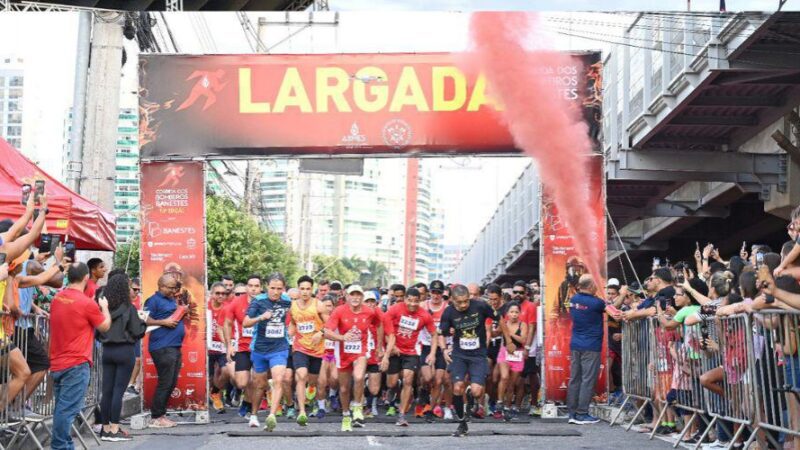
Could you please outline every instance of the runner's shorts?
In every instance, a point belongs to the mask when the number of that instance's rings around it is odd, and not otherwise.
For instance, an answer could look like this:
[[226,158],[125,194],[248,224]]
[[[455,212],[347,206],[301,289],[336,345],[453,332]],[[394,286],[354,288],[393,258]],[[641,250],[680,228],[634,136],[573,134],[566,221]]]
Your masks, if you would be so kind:
[[391,375],[398,374],[402,370],[409,370],[416,371],[419,366],[419,356],[415,355],[399,355],[395,356],[390,356],[388,369],[387,373]]
[[235,368],[235,372],[248,371],[252,368],[251,356],[251,352],[237,352],[234,356]]
[[309,355],[299,351],[295,351],[292,355],[293,370],[297,370],[301,368],[306,368],[309,374],[314,375],[319,375],[321,368],[322,358]]
[[453,382],[465,381],[467,373],[469,376],[470,383],[485,385],[485,381],[488,374],[489,368],[488,361],[486,356],[467,356],[454,353],[451,355],[452,361],[448,368]]
[[[446,362],[444,358],[444,354],[441,349],[437,349],[434,366],[435,370],[445,370],[447,366]],[[419,358],[419,362],[420,366],[426,366],[426,360],[431,350],[431,346],[422,346],[421,350],[421,354]]]
[[224,368],[227,363],[227,357],[225,353],[214,352],[208,351],[208,372],[210,377],[213,377],[215,372],[215,366],[219,366],[220,369]]
[[271,353],[265,353],[251,352],[251,360],[256,373],[264,373],[275,367],[282,366],[286,367],[289,356],[289,350],[280,351]]

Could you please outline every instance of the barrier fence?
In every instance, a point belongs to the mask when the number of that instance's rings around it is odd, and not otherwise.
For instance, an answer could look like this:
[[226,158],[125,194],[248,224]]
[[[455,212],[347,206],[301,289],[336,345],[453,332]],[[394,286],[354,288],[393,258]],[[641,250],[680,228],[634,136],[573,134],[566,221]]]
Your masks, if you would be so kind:
[[[0,406],[0,449],[10,449],[25,448],[29,441],[40,450],[44,448],[51,437],[51,431],[48,425],[52,419],[55,408],[52,377],[48,370],[31,373],[27,362],[32,355],[43,352],[49,356],[50,334],[49,317],[36,315],[24,315],[15,320],[7,313],[0,313],[0,318],[5,330],[0,341]],[[73,433],[85,450],[89,448],[81,433],[85,428],[99,446],[100,440],[90,425],[88,418],[99,404],[102,379],[102,347],[96,344],[93,354],[93,364],[91,368],[90,379],[84,406],[73,424]],[[37,379],[42,381],[30,392],[27,386]],[[43,434],[45,438],[41,439],[36,434]]]
[[781,440],[788,436],[800,436],[800,312],[769,310],[754,314],[740,314],[722,317],[702,315],[700,324],[686,325],[650,318],[623,324],[623,388],[626,398],[610,425],[615,424],[630,400],[642,403],[625,430],[630,429],[649,404],[659,416],[656,424],[661,423],[669,408],[683,416],[684,425],[675,447],[699,424],[703,432],[695,448],[699,447],[712,428],[716,428],[717,437],[730,442],[729,449],[738,441],[745,440],[745,448],[756,439],[762,448],[782,448]]

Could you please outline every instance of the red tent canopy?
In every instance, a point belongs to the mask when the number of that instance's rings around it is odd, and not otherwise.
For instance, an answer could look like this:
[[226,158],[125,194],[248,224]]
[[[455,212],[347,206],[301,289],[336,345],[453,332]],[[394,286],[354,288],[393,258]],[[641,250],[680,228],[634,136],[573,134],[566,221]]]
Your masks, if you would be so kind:
[[38,167],[2,138],[0,138],[0,220],[8,218],[16,220],[23,214],[25,209],[21,202],[21,185],[27,183],[33,186],[36,179],[44,179],[49,211],[46,224],[47,232],[68,236],[69,240],[75,243],[78,250],[116,251],[115,234],[115,218],[113,214],[103,211],[100,207],[72,191]]

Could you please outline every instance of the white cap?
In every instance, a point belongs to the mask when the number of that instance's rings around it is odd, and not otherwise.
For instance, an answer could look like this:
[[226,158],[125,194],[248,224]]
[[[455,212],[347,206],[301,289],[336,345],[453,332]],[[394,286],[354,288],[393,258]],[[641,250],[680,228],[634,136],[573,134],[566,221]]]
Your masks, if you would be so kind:
[[619,280],[615,278],[610,278],[607,283],[607,287],[615,287],[619,288],[621,286]]
[[371,299],[372,300],[376,300],[377,302],[377,298],[374,292],[375,291],[370,290],[364,293],[364,299],[367,300]]
[[351,294],[355,292],[363,293],[364,292],[360,285],[354,284],[347,288],[347,294]]

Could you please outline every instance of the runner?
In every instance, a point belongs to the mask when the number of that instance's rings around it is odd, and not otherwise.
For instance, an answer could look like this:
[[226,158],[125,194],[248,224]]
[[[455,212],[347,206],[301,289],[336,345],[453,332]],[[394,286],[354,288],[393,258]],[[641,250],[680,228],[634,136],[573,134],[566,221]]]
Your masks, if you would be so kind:
[[211,382],[211,391],[210,396],[214,409],[220,414],[225,412],[221,389],[225,388],[233,374],[233,362],[229,366],[226,354],[224,340],[225,306],[224,299],[228,297],[229,293],[222,282],[215,282],[211,287],[211,297],[208,302],[207,319],[209,329],[208,338],[208,371]]
[[[273,431],[277,424],[276,413],[281,401],[284,373],[286,369],[289,352],[289,344],[286,324],[287,316],[291,307],[291,301],[285,299],[281,296],[286,286],[285,278],[279,273],[272,273],[267,280],[267,294],[258,295],[249,305],[246,316],[243,322],[244,327],[256,327],[251,358],[255,373],[254,378],[255,386],[253,399],[261,399],[269,384],[267,372],[271,375],[273,382],[270,405],[270,411],[264,427],[266,431]],[[259,402],[254,401],[252,406],[251,423],[253,417],[257,416]]]
[[[386,416],[393,416],[397,415],[397,402],[399,391],[397,383],[398,376],[387,376],[387,395],[389,406],[386,413]],[[390,301],[387,310],[391,308],[393,305],[404,302],[406,293],[406,287],[401,284],[394,284],[390,286]]]
[[[414,383],[414,375],[420,364],[419,352],[416,348],[420,332],[424,328],[435,337],[436,331],[433,319],[429,313],[420,307],[420,291],[416,288],[411,288],[407,291],[404,303],[397,303],[388,310],[384,318],[384,327],[387,338],[386,356],[389,354],[387,378],[390,387],[397,382],[397,376],[402,370],[402,387],[399,417],[395,425],[407,427],[406,414],[410,406]],[[425,364],[433,367],[437,348],[435,340]]]
[[[336,410],[340,409],[338,397],[338,370],[336,366],[336,359],[334,353],[336,342],[329,339],[325,339],[325,352],[322,360],[322,364],[319,379],[319,384],[322,388],[322,394],[325,399],[325,391],[328,391],[328,397],[330,401],[331,410]],[[332,295],[326,295],[321,302],[321,309],[329,316],[333,312],[335,299]],[[325,400],[318,401],[318,409],[311,414],[319,419],[323,419],[326,414],[326,409]]]
[[325,352],[324,325],[329,316],[327,309],[320,305],[319,301],[311,297],[314,280],[305,274],[298,279],[297,284],[300,295],[299,299],[292,303],[290,315],[290,334],[294,335],[293,358],[296,386],[296,397],[299,405],[299,414],[296,422],[301,426],[307,425],[306,404],[306,385],[316,386],[316,400],[321,406],[320,410],[324,411],[325,407],[324,387],[317,384],[322,362],[322,358]]
[[[504,335],[511,338],[502,342],[497,359],[497,364],[500,371],[500,381],[498,387],[497,411],[501,411],[501,416],[504,420],[509,421],[517,417],[519,404],[522,395],[516,387],[524,366],[524,348],[526,344],[528,331],[527,324],[521,321],[521,309],[517,301],[512,300],[505,309],[506,313],[500,322]],[[511,409],[507,408],[516,394],[516,403]]]
[[[255,297],[261,294],[261,278],[257,275],[250,275],[247,280],[245,295],[238,295],[226,306],[225,317],[225,325],[223,330],[225,343],[228,350],[228,361],[234,362],[234,386],[242,392],[242,399],[239,411],[240,417],[246,417],[251,409],[251,402],[259,404],[258,398],[254,396],[250,373],[252,367],[250,347],[254,331],[252,327],[243,327],[243,322],[250,304]],[[259,427],[258,417],[254,416],[250,418],[250,426]],[[240,287],[236,287],[235,291],[240,291]]]
[[[381,352],[375,351],[377,336],[377,325],[373,323],[369,329],[368,344],[368,350],[370,354],[367,365],[367,397],[365,417],[369,419],[378,415],[377,405],[377,401],[381,391],[383,374],[380,368],[381,359],[379,359],[379,353],[384,355],[385,349],[381,348]],[[364,294],[364,304],[369,307],[375,309],[382,323],[384,314],[382,310],[378,307],[377,298],[373,291],[369,291]]]
[[[442,388],[445,384],[446,372],[446,364],[442,348],[437,347],[434,364],[430,365],[426,363],[428,356],[431,352],[432,343],[434,342],[432,334],[423,328],[420,333],[419,340],[421,346],[420,361],[420,402],[422,406],[421,414],[430,420],[432,414],[450,421],[452,417],[449,407],[445,406],[444,411],[440,405],[442,394]],[[441,318],[447,305],[444,301],[443,294],[445,286],[441,280],[433,280],[430,284],[430,300],[424,303],[424,308],[432,317],[436,329],[438,330]]]
[[[451,335],[451,327],[454,331],[454,341],[452,354],[445,353],[445,358],[449,365],[449,370],[454,380],[454,399],[455,413],[460,424],[453,436],[458,437],[468,434],[467,416],[464,404],[464,395],[466,390],[471,411],[478,404],[483,397],[484,384],[488,371],[486,336],[485,322],[487,318],[497,318],[496,312],[485,302],[470,299],[469,292],[465,286],[456,284],[452,287],[453,307],[446,309],[441,318],[440,329],[439,345],[444,346],[446,337]],[[465,389],[465,379],[468,373],[470,381],[469,389]]]
[[[491,375],[487,380],[487,392],[490,398],[490,412],[495,419],[503,419],[502,408],[496,408],[497,400],[502,399],[502,395],[498,395],[498,389],[501,377],[500,369],[497,365],[500,349],[503,345],[502,332],[500,322],[500,318],[494,319],[491,318],[486,320],[489,366]],[[500,287],[493,283],[486,286],[485,291],[489,305],[500,315],[504,309],[503,298]]]
[[[288,338],[289,346],[289,350],[286,368],[284,371],[284,376],[282,380],[282,394],[283,392],[282,403],[279,405],[276,416],[283,416],[283,409],[282,405],[286,405],[286,415],[287,419],[296,419],[297,413],[294,402],[294,376],[293,347],[295,338],[294,334],[289,333]],[[291,288],[281,296],[284,299],[289,299],[293,305],[300,297],[300,291],[296,288]],[[286,325],[289,326],[289,318],[288,315]]]
[[[337,342],[335,351],[339,373],[339,382],[343,416],[341,431],[352,431],[353,426],[364,427],[363,407],[365,375],[369,353],[367,349],[368,328],[373,323],[377,325],[378,351],[383,347],[383,326],[376,310],[363,305],[363,289],[357,285],[351,285],[347,290],[348,304],[337,307],[331,315],[326,324],[325,331],[326,337]],[[351,393],[350,382],[354,382],[352,395],[354,399],[353,406],[353,418],[350,417]]]

